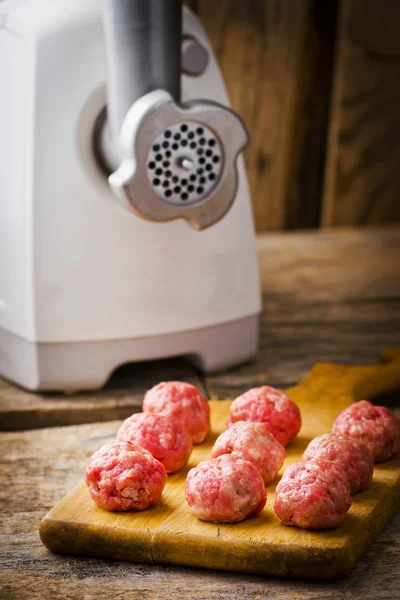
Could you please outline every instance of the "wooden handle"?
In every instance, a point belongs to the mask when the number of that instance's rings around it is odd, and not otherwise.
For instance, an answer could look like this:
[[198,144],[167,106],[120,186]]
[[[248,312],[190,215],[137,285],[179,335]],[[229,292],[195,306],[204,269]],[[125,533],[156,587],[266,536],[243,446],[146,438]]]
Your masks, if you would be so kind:
[[287,390],[288,394],[294,401],[309,404],[316,402],[332,402],[338,406],[343,404],[343,408],[353,402],[372,399],[379,395],[400,387],[400,350],[389,348],[385,348],[380,353],[383,363],[379,365],[363,366],[347,366],[328,363],[317,363],[302,381],[294,387]]

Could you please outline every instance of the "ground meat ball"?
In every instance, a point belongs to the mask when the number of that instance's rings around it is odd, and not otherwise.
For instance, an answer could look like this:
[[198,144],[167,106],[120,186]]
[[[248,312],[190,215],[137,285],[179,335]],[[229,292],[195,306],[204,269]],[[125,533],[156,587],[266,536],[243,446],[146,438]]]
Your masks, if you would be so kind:
[[99,506],[107,510],[113,511],[142,510],[157,502],[161,495],[166,481],[166,474],[164,466],[142,447],[122,441],[119,441],[105,445],[93,454],[86,469],[84,477],[92,500]]
[[366,445],[353,438],[335,433],[329,433],[316,437],[311,441],[303,455],[303,460],[311,460],[317,458],[322,458],[339,464],[345,471],[349,481],[352,494],[368,489],[371,484],[373,472],[374,458],[372,453]]
[[281,444],[285,446],[296,437],[301,427],[301,419],[300,412],[296,404],[285,394],[281,390],[268,386],[263,386],[251,389],[240,396],[231,404],[229,417],[227,423],[228,427],[234,423],[241,421],[264,422],[268,429]]
[[315,459],[311,461],[291,464],[286,470],[276,489],[276,497],[274,505],[274,509],[278,517],[287,525],[310,529],[327,529],[337,527],[343,520],[351,505],[350,486],[346,474],[341,466],[323,459]]
[[256,515],[262,510],[266,502],[266,490],[262,479],[256,468],[248,461],[236,458],[230,455],[223,455],[219,457],[202,462],[196,467],[190,470],[186,480],[185,491],[185,496],[188,503],[196,517],[206,521],[231,523],[241,521],[248,517]]
[[172,418],[174,422],[179,423],[185,427],[191,436],[193,444],[197,444],[203,442],[209,432],[210,426],[210,410],[209,405],[205,397],[197,390],[195,386],[185,382],[162,382],[152,388],[146,393],[143,404],[143,412],[152,413],[163,415]]
[[285,456],[285,449],[268,430],[264,423],[257,423],[240,421],[235,423],[218,437],[212,450],[211,456],[215,458],[221,455],[228,454],[251,462],[258,470],[266,485],[272,481],[276,476],[283,463]]
[[172,473],[176,472],[186,465],[192,451],[192,441],[190,436],[186,429],[181,425],[173,422],[171,418],[158,415],[142,413],[137,413],[126,419],[120,428],[117,435],[117,439],[135,443],[141,446],[147,450],[158,460],[164,465],[167,473]]
[[359,401],[341,412],[335,421],[332,430],[335,433],[339,433],[357,439],[368,446],[375,458],[375,462],[382,462],[390,458],[400,450],[400,421],[390,410],[382,406],[376,406],[367,401]]

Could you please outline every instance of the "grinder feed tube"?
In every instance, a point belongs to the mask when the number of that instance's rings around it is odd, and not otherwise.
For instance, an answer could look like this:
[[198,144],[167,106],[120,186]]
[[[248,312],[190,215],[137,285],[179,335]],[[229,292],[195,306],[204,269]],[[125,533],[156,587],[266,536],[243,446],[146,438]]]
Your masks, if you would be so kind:
[[182,5],[175,0],[106,0],[104,12],[108,60],[108,124],[103,128],[100,140],[103,156],[108,162],[108,183],[115,199],[126,209],[145,219],[161,223],[183,217],[194,229],[201,230],[219,221],[228,211],[236,196],[238,185],[237,157],[249,140],[247,132],[240,118],[224,105],[208,100],[193,99],[182,104],[179,99]]
[[182,16],[182,0],[103,0],[104,4],[103,13],[107,63],[107,132],[103,132],[101,144],[106,159],[119,155],[118,138],[122,124],[129,109],[135,101],[152,90],[162,89],[170,93],[175,101],[179,102],[180,98]]

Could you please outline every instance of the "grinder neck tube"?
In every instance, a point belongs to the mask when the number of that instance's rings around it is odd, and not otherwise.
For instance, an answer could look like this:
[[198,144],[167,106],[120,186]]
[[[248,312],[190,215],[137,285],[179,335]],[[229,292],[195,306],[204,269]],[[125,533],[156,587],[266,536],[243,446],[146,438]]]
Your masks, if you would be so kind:
[[113,144],[118,144],[118,138],[121,126],[131,105],[143,95],[156,89],[167,90],[178,103],[180,96],[182,13],[182,0],[104,0],[104,25],[107,61],[107,108],[108,134]]

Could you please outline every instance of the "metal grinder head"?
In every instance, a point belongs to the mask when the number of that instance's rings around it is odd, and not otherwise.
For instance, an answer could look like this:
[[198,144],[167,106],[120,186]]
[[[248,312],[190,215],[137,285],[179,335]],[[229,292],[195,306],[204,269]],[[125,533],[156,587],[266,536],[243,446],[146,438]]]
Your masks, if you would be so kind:
[[132,105],[122,125],[120,136],[122,158],[120,166],[108,179],[114,193],[123,204],[148,219],[158,221],[186,218],[196,229],[203,229],[218,221],[229,209],[234,200],[237,188],[237,175],[236,162],[238,154],[248,142],[248,135],[240,118],[230,110],[213,102],[193,101],[186,104],[176,104],[168,91],[156,90],[142,97]]

